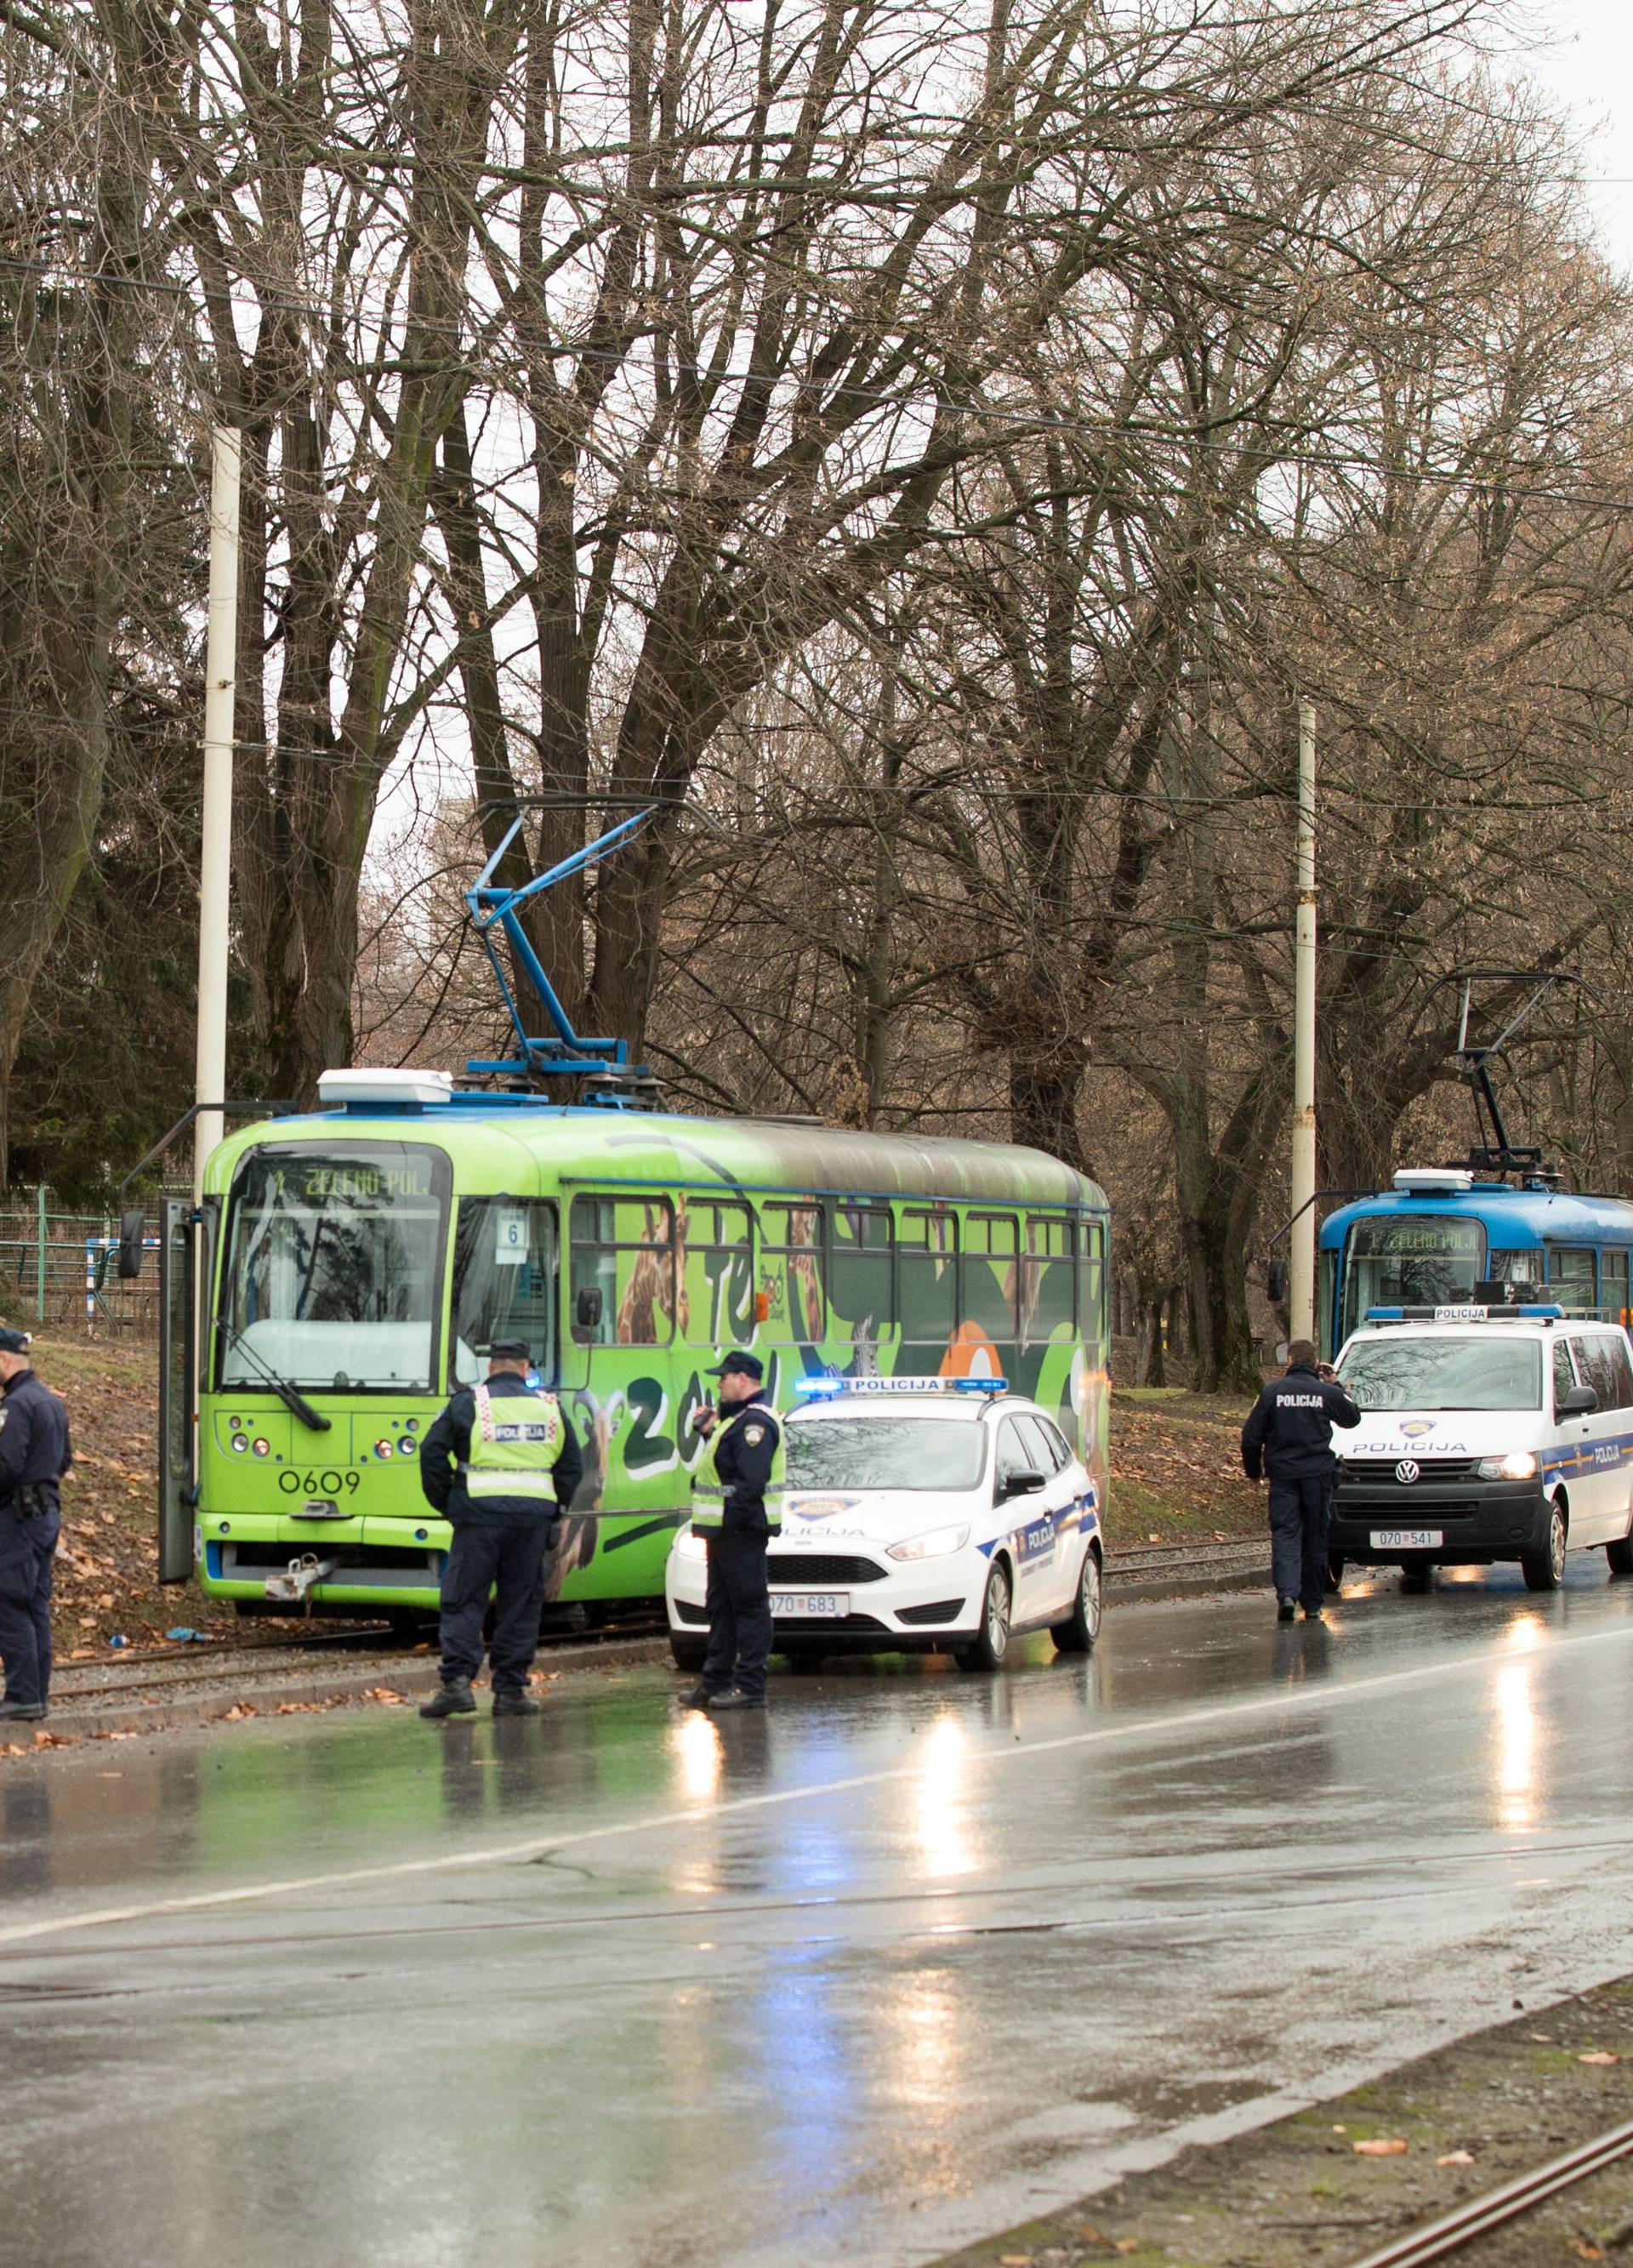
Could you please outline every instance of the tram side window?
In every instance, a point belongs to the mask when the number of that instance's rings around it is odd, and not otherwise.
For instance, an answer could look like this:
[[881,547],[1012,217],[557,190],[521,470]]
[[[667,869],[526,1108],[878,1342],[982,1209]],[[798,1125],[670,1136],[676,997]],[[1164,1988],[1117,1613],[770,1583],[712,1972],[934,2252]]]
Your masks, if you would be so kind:
[[1063,1324],[1070,1335],[1075,1323],[1073,1222],[1063,1216],[1028,1215],[1026,1225],[1026,1248],[1021,1264],[1021,1320],[1024,1337],[1047,1342]]
[[1103,1223],[1098,1220],[1079,1221],[1078,1333],[1080,1340],[1097,1345],[1104,1336],[1105,1321],[1104,1307],[1106,1273],[1104,1263],[1105,1231]]
[[573,1337],[582,1344],[666,1345],[673,1336],[678,1300],[674,1211],[667,1197],[628,1199],[590,1196],[574,1199],[571,1218],[570,1314]]
[[900,1314],[902,1344],[947,1345],[958,1322],[957,1280],[959,1245],[958,1219],[950,1211],[908,1211],[902,1215],[898,1232]]
[[761,1208],[761,1233],[769,1312],[763,1329],[771,1341],[820,1345],[826,1336],[826,1237],[822,1206],[814,1202],[766,1204]]
[[755,1327],[755,1297],[751,1215],[747,1204],[691,1201],[681,1207],[689,1219],[681,1239],[680,1266],[688,1283],[687,1330],[695,1344],[723,1348],[747,1342]]
[[1011,1339],[1016,1334],[1019,1285],[1019,1230],[1014,1215],[970,1214],[965,1223],[962,1316],[985,1328],[995,1339]]
[[556,1211],[551,1202],[504,1197],[460,1199],[456,1219],[452,1291],[452,1374],[455,1386],[472,1384],[486,1374],[486,1359],[493,1338],[525,1338],[533,1364],[547,1380],[554,1376],[557,1262]]
[[836,1323],[849,1325],[856,1343],[874,1345],[891,1329],[894,1313],[892,1267],[893,1241],[891,1215],[886,1209],[840,1202],[834,1206],[831,1218],[832,1240],[828,1283],[829,1299]]
[[1629,1255],[1626,1249],[1616,1250],[1606,1249],[1600,1252],[1600,1306],[1612,1320],[1620,1322],[1629,1308]]
[[1593,1310],[1597,1305],[1593,1248],[1550,1246],[1548,1252],[1548,1284],[1558,1303],[1569,1310]]

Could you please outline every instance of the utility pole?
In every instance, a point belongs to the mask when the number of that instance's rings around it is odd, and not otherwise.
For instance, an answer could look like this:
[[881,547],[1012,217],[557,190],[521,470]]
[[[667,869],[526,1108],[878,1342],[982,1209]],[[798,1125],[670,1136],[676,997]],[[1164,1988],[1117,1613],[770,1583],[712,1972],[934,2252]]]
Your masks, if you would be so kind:
[[1294,1215],[1289,1259],[1290,1338],[1315,1339],[1316,1190],[1316,952],[1315,721],[1313,705],[1302,700],[1298,705],[1298,827],[1294,1020],[1294,1095],[1290,1209]]
[[[241,436],[236,429],[219,425],[213,429],[203,766],[195,1101],[220,1103],[225,1094],[226,1019],[241,455]],[[194,1196],[202,1197],[204,1162],[224,1132],[223,1114],[202,1109],[195,1123]]]

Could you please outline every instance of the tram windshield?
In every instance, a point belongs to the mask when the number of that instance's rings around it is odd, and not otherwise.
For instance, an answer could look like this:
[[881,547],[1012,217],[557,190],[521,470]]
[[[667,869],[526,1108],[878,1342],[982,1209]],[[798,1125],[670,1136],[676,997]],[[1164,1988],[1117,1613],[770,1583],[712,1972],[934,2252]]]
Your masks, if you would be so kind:
[[892,1418],[886,1421],[877,1418],[826,1418],[790,1425],[786,1430],[788,1485],[795,1489],[928,1491],[967,1489],[975,1485],[981,1476],[985,1428],[975,1423],[931,1418]]
[[1343,1293],[1343,1336],[1349,1336],[1373,1307],[1435,1307],[1467,1300],[1484,1272],[1485,1230],[1477,1219],[1413,1215],[1380,1217],[1357,1221],[1349,1231]]
[[224,1312],[232,1330],[221,1333],[220,1385],[264,1388],[268,1369],[296,1387],[335,1390],[430,1391],[434,1382],[443,1229],[447,1210],[451,1171],[444,1153],[412,1144],[379,1143],[319,1150],[312,1145],[263,1146],[246,1154],[234,1180],[222,1279]]
[[1490,1329],[1482,1334],[1363,1337],[1350,1347],[1340,1367],[1341,1381],[1355,1401],[1366,1410],[1462,1411],[1539,1410],[1541,1406],[1541,1348],[1535,1339],[1514,1340]]

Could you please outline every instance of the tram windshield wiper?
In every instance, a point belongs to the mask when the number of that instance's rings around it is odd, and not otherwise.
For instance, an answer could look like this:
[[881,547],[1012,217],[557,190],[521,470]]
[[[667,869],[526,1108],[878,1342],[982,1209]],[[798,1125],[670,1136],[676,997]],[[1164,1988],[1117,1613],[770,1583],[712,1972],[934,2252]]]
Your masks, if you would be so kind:
[[318,1432],[332,1430],[332,1421],[314,1410],[292,1383],[276,1372],[224,1314],[216,1317],[217,1327],[224,1331],[280,1400],[307,1427]]

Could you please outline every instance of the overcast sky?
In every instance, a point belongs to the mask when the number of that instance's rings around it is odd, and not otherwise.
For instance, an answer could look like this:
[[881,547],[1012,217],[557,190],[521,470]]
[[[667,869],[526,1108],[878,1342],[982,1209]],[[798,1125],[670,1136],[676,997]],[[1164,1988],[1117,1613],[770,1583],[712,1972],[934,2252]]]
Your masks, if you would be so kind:
[[1526,70],[1585,125],[1596,129],[1587,151],[1587,173],[1604,177],[1585,192],[1606,248],[1624,269],[1633,269],[1633,0],[1528,0],[1521,37],[1507,50],[1516,68]]

